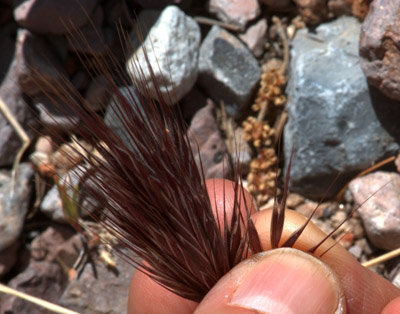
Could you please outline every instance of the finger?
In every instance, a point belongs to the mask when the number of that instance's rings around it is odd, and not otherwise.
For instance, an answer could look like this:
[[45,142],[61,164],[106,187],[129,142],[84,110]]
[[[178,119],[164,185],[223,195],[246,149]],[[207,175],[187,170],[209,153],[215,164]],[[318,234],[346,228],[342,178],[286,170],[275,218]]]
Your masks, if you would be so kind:
[[196,309],[195,314],[212,313],[220,314],[225,313],[238,313],[242,314],[253,313],[300,313],[307,314],[318,313],[322,314],[345,313],[345,302],[340,282],[334,273],[324,263],[310,255],[291,248],[284,248],[257,254],[237,266],[222,278],[211,290]]
[[[137,314],[144,313],[177,313],[182,314],[191,313],[198,304],[180,297],[159,285],[146,275],[139,271],[136,271],[131,282],[128,303],[128,313],[133,313]],[[235,194],[235,187],[232,181],[221,179],[211,179],[206,181],[206,186],[209,196],[212,209],[216,218],[219,222],[222,230],[224,230],[224,210],[227,217],[227,221],[230,222],[234,206]],[[246,218],[246,211],[252,213],[256,211],[251,195],[245,189],[243,195],[241,192],[239,208]]]
[[397,297],[397,298],[391,301],[384,309],[381,314],[396,314],[400,313],[400,297]]
[[[388,281],[359,264],[341,245],[336,245],[320,258],[336,272],[342,284],[345,294],[347,300],[348,312],[352,314],[363,313],[380,313],[389,302],[400,295],[400,290]],[[254,214],[253,217],[262,245],[263,252],[271,249],[269,237],[270,233],[271,210],[266,210]],[[293,247],[303,251],[307,251],[325,237],[324,233],[314,225],[310,224],[305,230]],[[294,211],[286,210],[285,225],[281,241],[282,243],[296,230],[304,223],[305,217]],[[333,239],[328,239],[315,253],[316,257],[321,254],[333,244],[335,243]]]
[[130,287],[128,303],[128,313],[137,314],[168,314],[172,313],[187,314],[193,313],[194,309],[197,307],[197,303],[183,298],[175,294],[164,288],[141,271],[136,271],[132,279]]

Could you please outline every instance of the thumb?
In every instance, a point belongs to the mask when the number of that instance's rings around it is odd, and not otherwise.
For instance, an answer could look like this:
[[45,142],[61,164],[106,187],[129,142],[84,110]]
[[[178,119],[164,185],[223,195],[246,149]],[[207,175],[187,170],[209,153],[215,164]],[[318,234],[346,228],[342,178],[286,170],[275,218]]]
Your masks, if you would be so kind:
[[334,272],[325,264],[311,255],[295,249],[283,248],[257,254],[237,266],[222,278],[210,291],[196,309],[195,313],[238,313],[242,314],[251,313],[334,313],[346,313],[346,303],[341,285]]

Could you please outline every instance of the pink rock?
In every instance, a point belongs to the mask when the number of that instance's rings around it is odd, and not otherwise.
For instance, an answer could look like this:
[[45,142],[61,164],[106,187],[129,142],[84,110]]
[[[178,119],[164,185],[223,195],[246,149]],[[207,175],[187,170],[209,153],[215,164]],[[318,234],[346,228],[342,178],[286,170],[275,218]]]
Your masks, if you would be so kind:
[[400,40],[400,17],[398,13],[400,9],[400,1],[376,0],[371,3],[368,14],[365,19],[362,26],[360,38],[360,47],[361,65],[368,82],[379,89],[383,93],[387,96],[393,99],[400,100],[400,50],[398,44]]
[[[376,172],[366,176],[354,179],[348,187],[353,195],[356,207],[363,202],[374,193],[377,193],[363,204],[358,210],[364,226],[368,239],[376,246],[382,249],[389,250],[399,248],[400,238],[400,175],[396,173]],[[381,187],[383,189],[378,191]]]
[[239,26],[242,30],[250,20],[254,20],[260,13],[260,8],[257,0],[210,0],[209,5],[209,12],[216,14],[218,18],[225,22]]
[[14,17],[18,24],[22,26],[38,33],[63,34],[67,33],[68,29],[68,25],[73,25],[76,27],[80,27],[89,22],[88,18],[97,4],[97,0],[81,0],[77,1],[65,0],[17,0],[15,3]]
[[239,35],[239,37],[247,46],[253,53],[257,57],[261,57],[264,51],[267,40],[266,34],[267,32],[267,23],[266,19],[261,19],[256,23],[248,27],[245,33]]
[[[206,179],[211,178],[221,178],[226,177],[230,172],[230,167],[229,160],[225,143],[219,132],[218,126],[213,114],[214,105],[210,100],[208,105],[197,112],[193,118],[188,132],[191,146],[198,165],[200,168],[200,160],[201,157],[202,166],[204,170]],[[200,151],[200,158],[199,157],[198,151]]]

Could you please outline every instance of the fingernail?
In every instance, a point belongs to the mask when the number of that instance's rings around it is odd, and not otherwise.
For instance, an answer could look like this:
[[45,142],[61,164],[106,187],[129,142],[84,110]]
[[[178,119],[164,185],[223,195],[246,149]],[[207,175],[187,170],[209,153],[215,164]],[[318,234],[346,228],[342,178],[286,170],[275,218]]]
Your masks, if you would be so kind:
[[233,295],[229,304],[265,313],[279,313],[286,314],[301,313],[305,314],[312,313],[328,314],[335,313],[344,313],[345,309],[345,303],[340,283],[336,276],[330,268],[316,258],[299,250],[288,248],[267,251],[254,268],[245,277]]

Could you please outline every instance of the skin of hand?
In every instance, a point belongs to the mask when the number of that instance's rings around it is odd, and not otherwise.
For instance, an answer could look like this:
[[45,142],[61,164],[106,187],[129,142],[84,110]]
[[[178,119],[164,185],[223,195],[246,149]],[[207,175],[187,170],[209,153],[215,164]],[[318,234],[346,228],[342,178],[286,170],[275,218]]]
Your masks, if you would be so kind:
[[[325,234],[311,223],[296,242],[293,249],[284,248],[271,250],[269,233],[272,210],[256,212],[252,209],[252,217],[258,231],[264,252],[255,255],[239,264],[222,278],[207,294],[200,304],[182,298],[162,287],[140,271],[136,272],[131,283],[128,304],[128,313],[136,314],[167,313],[238,313],[242,314],[253,313],[351,313],[374,313],[389,314],[400,313],[400,290],[388,281],[362,266],[340,245],[336,245],[319,259],[305,252],[324,238]],[[227,212],[231,208],[234,192],[232,182],[216,178],[206,182],[213,209],[222,215],[224,202],[223,191],[225,192]],[[287,210],[281,243],[303,224],[306,218],[295,211]],[[334,240],[329,239],[314,253],[317,257],[334,244]],[[247,194],[246,201],[249,207],[253,205],[251,196]]]

